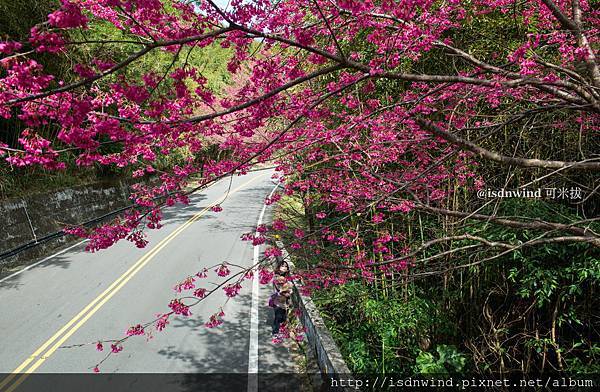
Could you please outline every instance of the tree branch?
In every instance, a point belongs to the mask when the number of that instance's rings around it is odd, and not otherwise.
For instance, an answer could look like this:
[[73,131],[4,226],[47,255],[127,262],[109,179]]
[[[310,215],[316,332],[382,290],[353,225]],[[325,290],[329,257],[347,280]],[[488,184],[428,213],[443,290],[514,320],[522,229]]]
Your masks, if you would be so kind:
[[474,153],[483,158],[497,162],[520,167],[550,169],[577,170],[600,170],[600,162],[578,161],[574,162],[520,158],[511,157],[491,151],[453,134],[443,130],[429,121],[418,118],[415,120],[422,128],[447,141]]
[[[304,76],[291,81],[260,96],[256,98],[247,101],[242,104],[234,106],[226,110],[179,120],[167,121],[162,121],[161,124],[176,124],[198,122],[224,116],[225,115],[234,113],[259,103],[297,85],[318,77],[344,68],[342,65],[337,64],[321,69]],[[150,124],[155,123],[158,121],[136,121],[137,124]],[[133,122],[128,119],[119,117],[114,117],[125,122]]]
[[553,222],[542,221],[537,219],[530,222],[524,222],[488,215],[458,211],[454,211],[442,208],[429,206],[422,203],[416,203],[414,208],[426,212],[434,214],[438,214],[476,220],[489,222],[495,224],[516,228],[536,230],[557,230],[566,232],[581,236],[599,239],[593,231],[572,225]]

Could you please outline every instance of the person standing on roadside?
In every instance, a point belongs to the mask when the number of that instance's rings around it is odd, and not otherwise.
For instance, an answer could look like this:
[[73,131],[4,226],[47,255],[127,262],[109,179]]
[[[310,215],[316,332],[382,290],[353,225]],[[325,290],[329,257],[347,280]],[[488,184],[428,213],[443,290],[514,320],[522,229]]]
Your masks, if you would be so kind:
[[287,283],[287,280],[285,276],[278,275],[277,274],[273,280],[273,285],[274,291],[278,293],[280,292],[282,287]]
[[277,265],[274,272],[278,276],[283,276],[287,278],[290,274],[290,269],[289,265],[287,261],[283,261]]
[[274,336],[279,333],[280,326],[287,321],[287,312],[290,307],[291,303],[292,285],[288,283],[284,283],[279,291],[276,295],[273,302],[274,304],[274,318],[272,332]]

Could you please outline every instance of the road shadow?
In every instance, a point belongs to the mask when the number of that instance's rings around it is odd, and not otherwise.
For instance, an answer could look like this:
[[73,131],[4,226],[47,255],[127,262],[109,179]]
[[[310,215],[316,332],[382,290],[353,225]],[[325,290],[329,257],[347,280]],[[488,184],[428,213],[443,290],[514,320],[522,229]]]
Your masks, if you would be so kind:
[[[231,313],[226,313],[223,319],[223,324],[215,328],[209,328],[204,325],[209,319],[200,314],[185,318],[178,317],[173,319],[169,327],[176,329],[185,328],[201,342],[202,347],[195,343],[189,349],[183,350],[173,346],[167,346],[157,352],[169,359],[183,362],[194,373],[246,373],[248,368],[249,320],[249,310],[251,306],[251,293],[239,295],[230,301],[236,301],[236,308],[241,310]],[[220,311],[217,307],[213,309],[204,306],[198,313],[211,313]]]
[[162,210],[162,224],[183,223],[190,219],[192,216],[206,208],[208,203],[206,202],[208,198],[205,194],[193,194],[189,196],[189,204],[177,203],[170,207],[164,207]]
[[[85,253],[85,244],[81,244],[81,245],[71,249],[64,253],[53,257],[33,267],[33,269],[42,268],[50,266],[59,266],[62,268],[68,268],[70,264],[74,261],[74,259],[70,259],[68,255],[75,255]],[[19,289],[22,285],[20,282],[23,274],[17,274],[0,283],[0,290],[7,289]],[[29,262],[22,264],[24,268],[48,257],[48,254],[55,253],[74,245],[76,242],[72,243],[68,243],[61,247],[54,249],[47,254],[34,259]],[[0,275],[0,279],[5,278],[18,271],[17,269],[13,271],[8,271]]]
[[234,298],[240,310],[231,314],[226,314],[222,325],[212,329],[204,326],[206,319],[200,315],[187,318],[177,318],[173,320],[172,328],[189,328],[191,335],[197,335],[204,347],[201,351],[193,347],[183,350],[172,345],[160,349],[158,353],[170,360],[180,361],[186,364],[194,374],[187,375],[182,384],[189,383],[187,391],[202,390],[197,388],[210,380],[211,388],[219,385],[221,391],[247,390],[247,381],[258,383],[258,391],[295,391],[306,390],[307,380],[305,375],[298,373],[298,366],[294,362],[297,358],[290,354],[289,347],[285,344],[275,344],[271,342],[271,326],[273,318],[273,310],[267,306],[264,293],[267,288],[262,286],[259,301],[259,374],[248,376],[249,336],[249,316],[252,299],[251,292]]
[[[190,195],[190,204],[186,205],[181,203],[178,203],[171,207],[167,207],[163,209],[163,225],[170,224],[178,225],[179,222],[185,222],[204,207],[197,205],[207,199],[207,196],[203,194]],[[42,268],[58,266],[64,269],[69,268],[70,264],[78,259],[77,255],[84,253],[90,253],[85,250],[86,243],[71,249],[64,253],[55,256],[32,268]],[[46,258],[53,254],[70,247],[81,240],[75,237],[70,237],[71,239],[61,246],[49,250],[42,255],[34,258],[28,261],[19,262],[20,266],[25,268]],[[0,289],[17,289],[22,285],[19,281],[23,274],[18,274],[0,283]],[[9,270],[0,274],[0,279],[7,277],[18,270]],[[158,243],[161,239],[151,239],[147,247],[150,250],[154,243]],[[97,256],[102,256],[104,249],[95,252]],[[112,219],[108,219],[103,223],[110,223]],[[123,239],[118,242],[127,242],[127,240]],[[128,245],[135,247],[133,243]],[[147,232],[151,230],[145,228]]]

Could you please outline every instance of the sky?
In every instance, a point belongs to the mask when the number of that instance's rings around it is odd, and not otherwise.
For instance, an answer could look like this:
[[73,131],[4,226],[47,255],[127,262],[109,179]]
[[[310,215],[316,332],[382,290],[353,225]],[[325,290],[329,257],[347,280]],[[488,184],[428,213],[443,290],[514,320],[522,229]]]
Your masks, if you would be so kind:
[[229,1],[230,0],[213,0],[215,4],[219,6],[219,7],[223,9],[228,5]]

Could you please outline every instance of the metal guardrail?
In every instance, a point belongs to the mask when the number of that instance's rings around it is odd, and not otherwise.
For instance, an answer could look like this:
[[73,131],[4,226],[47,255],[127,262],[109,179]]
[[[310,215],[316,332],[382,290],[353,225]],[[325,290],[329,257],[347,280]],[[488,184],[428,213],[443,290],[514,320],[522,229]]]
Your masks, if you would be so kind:
[[[17,255],[22,252],[40,245],[49,241],[63,237],[67,234],[62,230],[36,239],[4,252],[0,254],[0,262],[6,259]],[[90,227],[107,219],[135,207],[133,204],[132,205],[121,208],[80,224],[79,226]]]
[[[41,237],[34,237],[34,240],[28,242],[6,251],[0,253],[0,266],[2,261],[15,256],[23,252],[36,247],[53,240],[61,238],[68,234],[61,230]],[[131,203],[130,205],[117,209],[77,225],[89,228],[108,219],[131,209],[138,207],[135,203]],[[173,193],[168,193],[170,194],[157,196],[152,199],[154,201],[166,198]],[[31,220],[30,225],[31,227]]]

